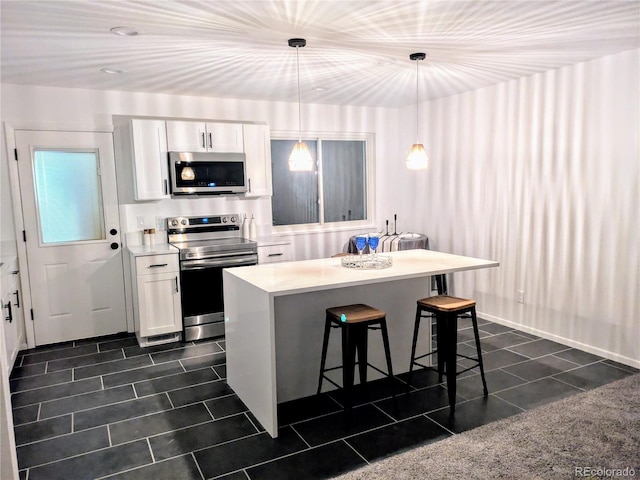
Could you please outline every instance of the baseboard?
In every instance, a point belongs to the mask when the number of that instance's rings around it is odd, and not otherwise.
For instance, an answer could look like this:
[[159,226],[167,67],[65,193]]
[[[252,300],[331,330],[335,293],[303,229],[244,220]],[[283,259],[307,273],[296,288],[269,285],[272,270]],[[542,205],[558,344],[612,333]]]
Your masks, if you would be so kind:
[[545,331],[510,321],[506,319],[482,312],[477,313],[478,318],[484,319],[506,326],[510,327],[550,340],[602,357],[636,368],[640,368],[640,360],[627,357],[620,354],[589,345]]

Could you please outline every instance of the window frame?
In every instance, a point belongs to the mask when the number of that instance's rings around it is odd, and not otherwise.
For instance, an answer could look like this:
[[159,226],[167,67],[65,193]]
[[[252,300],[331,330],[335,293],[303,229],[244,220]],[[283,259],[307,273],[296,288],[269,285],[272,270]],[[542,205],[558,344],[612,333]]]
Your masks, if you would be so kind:
[[[303,132],[302,137],[303,141],[316,141],[318,146],[317,155],[318,188],[319,222],[310,224],[280,225],[272,225],[272,234],[298,234],[332,232],[362,229],[375,227],[375,212],[376,208],[375,201],[375,177],[375,134],[364,132]],[[326,140],[361,141],[365,141],[366,208],[366,219],[360,220],[333,222],[324,222],[324,202],[322,160],[322,143]],[[298,140],[299,132],[285,131],[271,131],[271,140]]]

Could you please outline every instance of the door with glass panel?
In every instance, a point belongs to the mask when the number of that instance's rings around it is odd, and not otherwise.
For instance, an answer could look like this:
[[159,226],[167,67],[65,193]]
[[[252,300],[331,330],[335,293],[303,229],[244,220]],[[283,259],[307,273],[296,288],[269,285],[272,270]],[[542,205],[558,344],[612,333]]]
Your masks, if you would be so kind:
[[126,331],[123,273],[112,134],[99,132],[16,131],[16,144],[18,152],[18,165],[23,212],[35,342],[39,345],[104,335]]

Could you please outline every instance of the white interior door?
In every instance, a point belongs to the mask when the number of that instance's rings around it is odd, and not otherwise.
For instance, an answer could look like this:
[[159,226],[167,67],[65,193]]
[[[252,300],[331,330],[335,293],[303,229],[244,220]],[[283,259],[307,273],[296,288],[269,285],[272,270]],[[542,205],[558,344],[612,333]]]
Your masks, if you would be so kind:
[[34,318],[35,345],[41,345],[126,331],[123,272],[112,133],[91,132],[16,131],[19,179],[23,210],[31,301]]

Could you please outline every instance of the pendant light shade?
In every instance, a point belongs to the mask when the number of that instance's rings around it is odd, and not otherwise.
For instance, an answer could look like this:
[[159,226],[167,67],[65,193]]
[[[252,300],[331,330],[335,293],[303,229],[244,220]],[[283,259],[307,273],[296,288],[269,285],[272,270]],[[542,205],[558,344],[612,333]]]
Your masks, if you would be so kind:
[[302,141],[301,110],[300,81],[299,54],[299,48],[306,46],[306,40],[299,38],[288,39],[288,46],[296,48],[297,82],[298,104],[299,136],[298,141],[291,152],[288,163],[290,171],[313,171],[313,161],[308,146]]
[[412,53],[409,58],[413,61],[416,61],[416,143],[413,144],[407,157],[406,164],[407,168],[411,170],[422,170],[427,168],[428,166],[429,159],[424,147],[419,141],[419,87],[419,62],[426,58],[426,53]]

